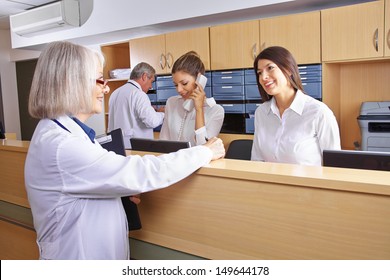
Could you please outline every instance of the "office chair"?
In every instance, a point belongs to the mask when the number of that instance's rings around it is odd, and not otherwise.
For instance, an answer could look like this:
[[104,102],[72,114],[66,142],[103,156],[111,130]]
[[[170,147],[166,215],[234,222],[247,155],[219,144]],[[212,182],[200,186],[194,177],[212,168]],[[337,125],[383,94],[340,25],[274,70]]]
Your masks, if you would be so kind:
[[249,139],[236,139],[238,140],[234,140],[230,143],[226,153],[225,158],[229,159],[233,159],[250,160],[251,158],[251,152],[252,148],[253,140]]

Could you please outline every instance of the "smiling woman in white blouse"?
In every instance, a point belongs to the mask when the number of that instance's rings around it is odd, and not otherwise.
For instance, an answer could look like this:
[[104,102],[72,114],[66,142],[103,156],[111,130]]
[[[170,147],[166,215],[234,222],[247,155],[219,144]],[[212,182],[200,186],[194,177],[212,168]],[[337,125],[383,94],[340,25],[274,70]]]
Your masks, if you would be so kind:
[[322,150],[327,149],[340,149],[340,140],[338,124],[332,111],[323,103],[305,94],[295,59],[289,51],[282,47],[274,46],[264,50],[255,58],[254,67],[258,86],[263,103],[257,109],[255,113],[255,131],[251,159],[255,161],[290,163],[306,165],[322,165]]

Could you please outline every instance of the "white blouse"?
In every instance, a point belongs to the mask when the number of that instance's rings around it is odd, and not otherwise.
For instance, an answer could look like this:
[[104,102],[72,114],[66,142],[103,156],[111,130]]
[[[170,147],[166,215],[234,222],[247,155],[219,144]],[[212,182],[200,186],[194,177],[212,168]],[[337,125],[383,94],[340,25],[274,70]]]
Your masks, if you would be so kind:
[[33,216],[34,226],[37,233],[37,242],[41,259],[129,259],[128,229],[126,216],[121,201],[121,197],[150,191],[166,187],[179,181],[210,161],[212,157],[211,150],[203,146],[199,146],[182,150],[176,153],[165,154],[158,157],[149,155],[141,157],[136,155],[124,157],[103,149],[97,141],[93,143],[81,127],[69,117],[65,116],[57,119],[67,130],[63,129],[52,120],[45,119],[40,121],[31,140],[25,164],[25,181],[27,193]]
[[285,110],[281,118],[274,98],[262,104],[256,109],[255,116],[255,129],[251,160],[258,161],[289,163],[308,165],[322,165],[322,151],[325,149],[341,149],[339,130],[336,119],[332,111],[323,103],[307,95],[298,90],[293,102],[289,108]]
[[160,139],[167,140],[182,140],[189,141],[192,146],[205,144],[208,139],[219,135],[224,119],[224,110],[222,106],[214,103],[216,102],[212,99],[208,100],[213,102],[205,102],[204,109],[205,126],[196,130],[195,129],[195,123],[196,113],[195,108],[187,112],[183,107],[184,98],[178,95],[169,98],[166,103],[164,121],[160,133]]

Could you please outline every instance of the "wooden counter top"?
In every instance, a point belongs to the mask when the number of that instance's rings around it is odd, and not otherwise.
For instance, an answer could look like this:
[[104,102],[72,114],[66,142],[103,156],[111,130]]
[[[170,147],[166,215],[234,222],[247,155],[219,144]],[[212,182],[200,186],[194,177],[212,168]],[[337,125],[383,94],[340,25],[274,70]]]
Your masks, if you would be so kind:
[[225,177],[227,178],[249,180],[269,182],[294,185],[317,188],[334,189],[347,191],[371,193],[376,194],[390,195],[390,172],[371,170],[363,170],[342,168],[306,166],[291,164],[271,163],[247,161],[223,159],[213,162],[207,167],[202,168],[197,172],[200,174]]
[[0,142],[0,150],[18,151],[23,152],[27,152],[29,145],[30,142],[28,141],[24,141],[9,139],[1,139]]

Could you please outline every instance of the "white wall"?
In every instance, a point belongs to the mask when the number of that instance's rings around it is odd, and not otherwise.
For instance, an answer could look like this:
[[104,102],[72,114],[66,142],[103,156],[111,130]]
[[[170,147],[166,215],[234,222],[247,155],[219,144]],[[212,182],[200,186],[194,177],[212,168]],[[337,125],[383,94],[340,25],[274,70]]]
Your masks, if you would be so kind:
[[[0,73],[1,81],[5,128],[5,132],[15,132],[17,135],[17,139],[21,139],[21,128],[20,124],[18,96],[16,71],[15,62],[25,60],[34,59],[39,57],[40,51],[11,49],[11,43],[9,31],[5,30],[0,30]],[[101,113],[92,117],[86,123],[95,130],[97,135],[103,134],[105,131],[104,122],[105,124],[104,112]],[[89,46],[90,48],[100,50],[100,46],[95,45],[93,46]]]
[[20,120],[19,116],[18,95],[16,82],[16,78],[15,63],[10,60],[11,43],[10,38],[10,33],[6,30],[0,30],[0,68],[1,86],[3,105],[5,128],[5,132],[14,132],[17,134],[17,138],[21,140]]

